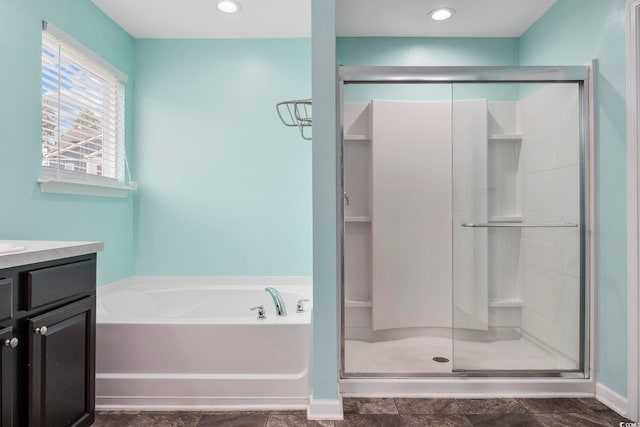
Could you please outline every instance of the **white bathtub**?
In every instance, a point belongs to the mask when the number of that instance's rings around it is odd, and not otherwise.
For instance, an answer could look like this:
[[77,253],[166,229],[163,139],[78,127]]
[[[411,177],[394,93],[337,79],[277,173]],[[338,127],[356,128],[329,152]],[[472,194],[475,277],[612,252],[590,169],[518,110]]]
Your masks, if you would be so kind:
[[[305,313],[295,313],[298,299],[311,299],[310,278],[246,278],[136,277],[98,288],[97,315],[96,402],[99,409],[207,409],[305,408],[308,402],[312,302],[305,302]],[[278,289],[283,297],[288,313],[287,317],[277,317],[271,296],[263,289],[268,286]],[[265,306],[267,319],[257,319],[257,312],[248,309],[259,305]]]

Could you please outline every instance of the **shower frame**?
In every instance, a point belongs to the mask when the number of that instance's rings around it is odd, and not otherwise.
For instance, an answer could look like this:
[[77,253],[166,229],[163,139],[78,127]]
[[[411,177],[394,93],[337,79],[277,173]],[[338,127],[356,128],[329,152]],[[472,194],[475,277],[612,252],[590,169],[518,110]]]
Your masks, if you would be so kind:
[[[595,172],[593,154],[595,80],[593,71],[598,64],[595,60],[587,66],[445,67],[397,66],[338,66],[337,122],[339,126],[337,145],[337,206],[338,240],[340,245],[338,286],[339,320],[340,380],[360,380],[393,378],[409,380],[420,378],[458,378],[462,377],[497,378],[519,377],[526,378],[563,378],[569,380],[589,380],[594,357],[592,350],[594,317],[593,306],[593,267],[590,262],[593,257],[595,244],[591,241],[594,215],[593,201],[594,197],[591,181]],[[578,84],[580,111],[579,147],[580,213],[580,269],[581,273],[580,294],[580,349],[579,368],[575,370],[484,370],[444,373],[404,373],[400,375],[389,373],[345,373],[345,279],[344,256],[345,252],[344,161],[344,86],[355,84],[426,84],[430,83],[447,84],[482,83],[574,83]]]

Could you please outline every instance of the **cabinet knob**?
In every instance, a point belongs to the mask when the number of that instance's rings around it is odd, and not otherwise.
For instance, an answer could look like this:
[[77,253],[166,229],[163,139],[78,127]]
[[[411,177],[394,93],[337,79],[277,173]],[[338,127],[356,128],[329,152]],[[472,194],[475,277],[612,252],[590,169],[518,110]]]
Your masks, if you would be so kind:
[[33,331],[37,334],[42,335],[40,336],[45,336],[47,332],[47,328],[46,326],[42,326],[42,327],[37,328]]
[[17,347],[19,342],[18,338],[14,337],[15,338],[5,340],[4,344],[6,347],[15,348]]

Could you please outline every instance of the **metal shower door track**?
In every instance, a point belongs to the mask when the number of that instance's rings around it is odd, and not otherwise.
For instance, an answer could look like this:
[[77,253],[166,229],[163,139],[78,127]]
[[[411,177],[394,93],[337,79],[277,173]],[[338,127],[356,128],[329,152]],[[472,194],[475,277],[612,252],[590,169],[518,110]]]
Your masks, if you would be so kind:
[[410,67],[399,66],[377,67],[339,66],[339,77],[340,83],[348,84],[361,83],[457,83],[486,82],[503,83],[508,82],[517,83],[538,82],[542,83],[563,82],[582,82],[588,79],[589,69],[585,66],[566,66],[558,67],[536,66],[512,67]]

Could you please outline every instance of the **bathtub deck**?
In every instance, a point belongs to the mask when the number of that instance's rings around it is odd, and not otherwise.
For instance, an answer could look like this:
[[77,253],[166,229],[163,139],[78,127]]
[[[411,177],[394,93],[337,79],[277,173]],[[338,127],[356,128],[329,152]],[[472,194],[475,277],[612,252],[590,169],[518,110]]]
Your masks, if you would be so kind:
[[552,425],[594,425],[611,426],[630,421],[617,414],[593,398],[577,399],[469,399],[465,400],[451,399],[377,399],[345,398],[343,402],[345,417],[344,421],[308,421],[304,411],[284,412],[97,412],[95,427],[114,426],[122,427],[145,426],[163,427],[172,426],[197,427],[218,426],[285,427],[322,427],[377,426],[394,427],[455,425],[460,427],[507,425],[547,426]]

